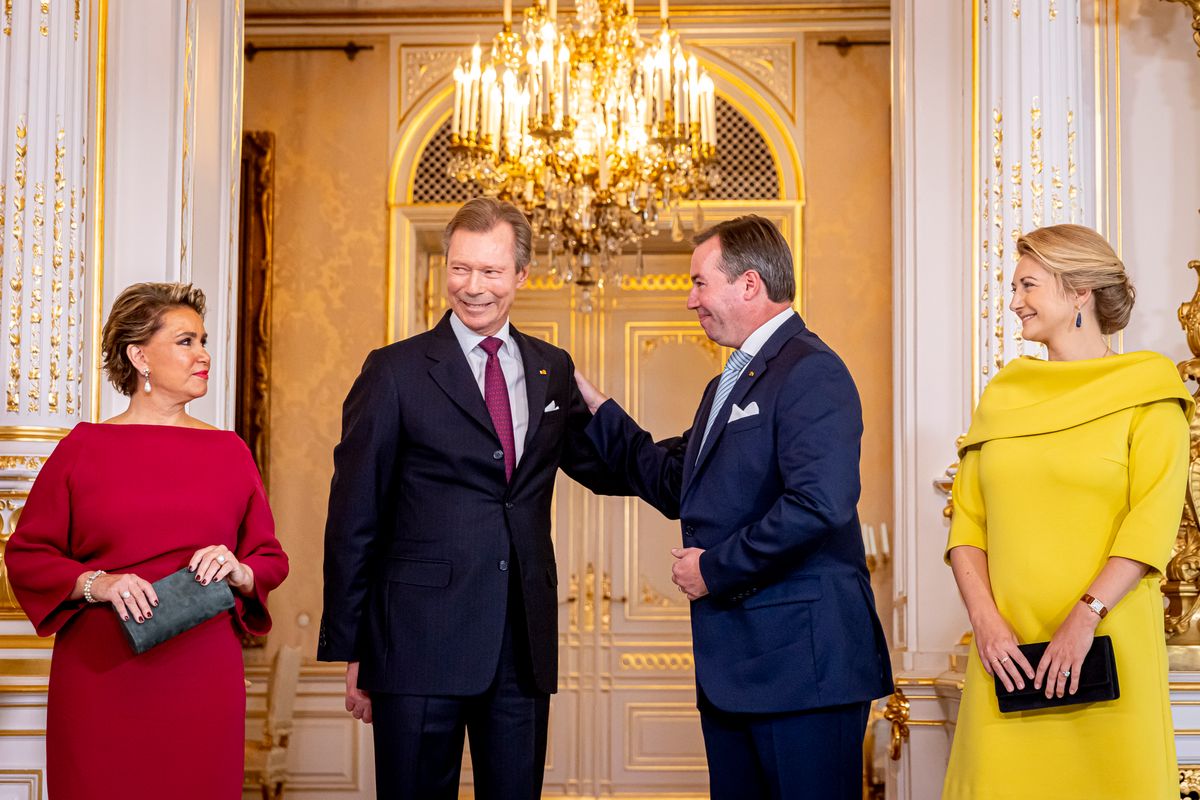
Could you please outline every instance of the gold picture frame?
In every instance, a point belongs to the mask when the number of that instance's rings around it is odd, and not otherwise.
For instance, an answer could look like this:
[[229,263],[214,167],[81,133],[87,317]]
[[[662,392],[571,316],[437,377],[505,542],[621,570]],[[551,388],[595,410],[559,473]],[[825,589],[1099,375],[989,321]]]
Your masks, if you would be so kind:
[[246,442],[255,460],[265,486],[269,486],[269,449],[270,413],[269,392],[271,357],[271,338],[270,334],[273,267],[274,162],[275,140],[274,133],[263,131],[246,131],[242,140],[240,205],[237,376],[235,430]]

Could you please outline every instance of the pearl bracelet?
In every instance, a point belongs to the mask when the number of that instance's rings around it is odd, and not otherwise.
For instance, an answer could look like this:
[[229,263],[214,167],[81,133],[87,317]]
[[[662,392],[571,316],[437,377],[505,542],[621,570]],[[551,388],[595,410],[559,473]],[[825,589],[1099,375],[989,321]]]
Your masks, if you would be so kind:
[[103,570],[98,570],[93,573],[85,580],[83,588],[83,597],[87,603],[94,604],[98,602],[92,595],[91,590],[93,582],[100,576],[107,573]]

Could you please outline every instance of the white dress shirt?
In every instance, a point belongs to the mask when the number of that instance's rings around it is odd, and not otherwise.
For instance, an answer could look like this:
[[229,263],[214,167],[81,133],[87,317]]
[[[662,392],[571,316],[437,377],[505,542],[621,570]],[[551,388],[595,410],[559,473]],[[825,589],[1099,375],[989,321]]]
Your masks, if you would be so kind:
[[796,313],[792,308],[788,307],[764,323],[749,335],[741,347],[737,348],[752,358],[756,355],[762,347],[775,332],[780,327]]
[[[497,354],[507,387],[512,420],[515,449],[515,464],[519,462],[523,454],[525,437],[528,429],[529,411],[522,357],[519,348],[511,334],[508,320],[494,336],[503,342]],[[455,314],[451,312],[450,323],[478,385],[482,396],[484,394],[487,354],[479,345],[486,337],[479,335],[466,326]]]

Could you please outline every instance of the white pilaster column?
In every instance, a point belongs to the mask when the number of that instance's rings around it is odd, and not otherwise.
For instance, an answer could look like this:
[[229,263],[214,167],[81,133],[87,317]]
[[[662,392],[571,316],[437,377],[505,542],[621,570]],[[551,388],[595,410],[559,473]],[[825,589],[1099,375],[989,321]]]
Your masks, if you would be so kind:
[[4,122],[0,135],[0,257],[3,280],[0,305],[5,331],[0,343],[4,387],[0,429],[36,427],[48,434],[70,428],[84,410],[85,258],[88,151],[89,28],[87,3],[6,4],[0,47],[0,60],[9,70],[0,88]]
[[90,241],[95,207],[93,162],[92,65],[97,55],[96,2],[5,2],[0,10],[0,245],[0,374],[4,389],[0,396],[0,732],[6,745],[0,748],[0,766],[5,786],[39,800],[44,796],[45,747],[38,731],[44,730],[50,642],[38,640],[10,590],[3,553],[36,476],[60,438],[88,412],[92,337],[90,326],[95,258]]
[[[221,428],[232,425],[236,368],[235,328],[238,189],[240,166],[243,3],[239,0],[123,0],[110,4],[104,248],[103,316],[121,290],[139,281],[180,281],[196,283],[207,295],[206,326],[214,362],[208,395],[190,406],[192,414]],[[105,384],[99,396],[98,418],[108,417],[124,408],[125,400]]]
[[976,400],[990,377],[1012,358],[1038,351],[1024,342],[1015,316],[1008,312],[1009,285],[1016,260],[1016,240],[1024,231],[1059,223],[1095,224],[1096,210],[1094,183],[1090,176],[1094,149],[1087,112],[1081,39],[1080,0],[977,0],[974,8],[977,41],[975,103],[973,306],[973,395]]
[[5,3],[0,41],[0,61],[8,71],[0,85],[0,315],[0,367],[3,384],[0,407],[0,633],[30,633],[5,577],[2,552],[34,477],[57,442],[87,411],[86,382],[91,341],[86,310],[90,303],[90,167],[89,60],[94,44],[90,3]]

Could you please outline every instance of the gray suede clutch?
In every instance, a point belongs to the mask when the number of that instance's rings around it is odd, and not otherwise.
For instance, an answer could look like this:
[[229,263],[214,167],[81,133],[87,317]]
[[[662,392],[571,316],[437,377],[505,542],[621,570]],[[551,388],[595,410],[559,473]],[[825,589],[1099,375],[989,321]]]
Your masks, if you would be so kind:
[[139,624],[132,615],[126,620],[118,619],[134,653],[141,654],[161,643],[212,618],[235,605],[232,591],[225,580],[204,585],[195,580],[195,576],[186,567],[152,583],[160,604],[154,610],[154,616]]

